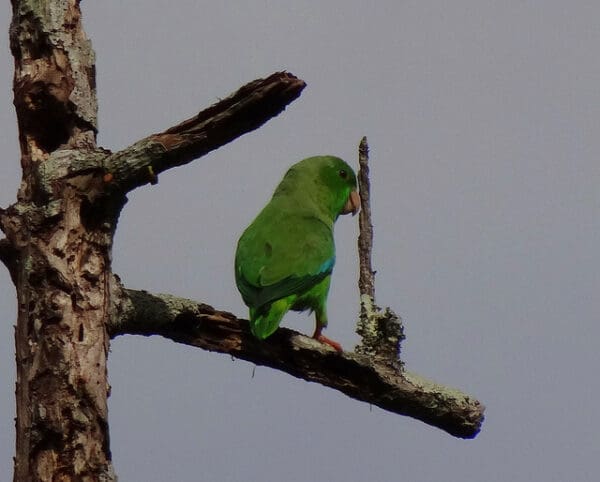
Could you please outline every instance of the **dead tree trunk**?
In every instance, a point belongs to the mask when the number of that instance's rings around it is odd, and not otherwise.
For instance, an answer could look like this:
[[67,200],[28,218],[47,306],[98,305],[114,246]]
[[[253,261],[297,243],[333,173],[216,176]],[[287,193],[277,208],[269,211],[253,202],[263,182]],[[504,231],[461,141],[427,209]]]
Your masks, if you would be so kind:
[[115,154],[96,146],[97,129],[94,54],[82,28],[79,0],[12,0],[13,16],[10,28],[10,46],[15,60],[14,95],[21,151],[22,179],[16,202],[0,212],[0,227],[6,237],[0,240],[0,260],[7,266],[17,290],[18,310],[15,336],[17,372],[15,481],[79,480],[115,481],[109,446],[107,400],[110,390],[106,369],[110,335],[157,333],[177,341],[255,361],[331,387],[394,412],[413,416],[463,438],[477,435],[483,416],[483,408],[477,401],[456,391],[445,393],[443,388],[404,373],[393,372],[362,355],[333,353],[311,340],[284,329],[263,344],[249,336],[248,322],[200,303],[125,289],[111,270],[111,250],[116,224],[128,192],[147,183],[155,183],[160,172],[195,159],[256,128],[284,110],[303,90],[305,83],[288,73],[278,73],[245,85],[235,93],[188,120],[139,141]]
[[100,480],[114,480],[108,441],[107,398],[109,389],[106,366],[109,340],[105,324],[109,303],[107,289],[110,272],[110,250],[116,217],[108,210],[99,215],[85,195],[97,176],[80,174],[70,179],[59,179],[55,170],[79,153],[94,153],[96,134],[96,105],[93,51],[82,31],[78,1],[42,2],[15,1],[10,33],[11,50],[15,59],[14,98],[18,121],[23,175],[17,202],[2,214],[2,227],[10,244],[9,268],[17,289],[18,311],[16,338],[17,387],[17,436],[14,480],[71,480],[76,476]]

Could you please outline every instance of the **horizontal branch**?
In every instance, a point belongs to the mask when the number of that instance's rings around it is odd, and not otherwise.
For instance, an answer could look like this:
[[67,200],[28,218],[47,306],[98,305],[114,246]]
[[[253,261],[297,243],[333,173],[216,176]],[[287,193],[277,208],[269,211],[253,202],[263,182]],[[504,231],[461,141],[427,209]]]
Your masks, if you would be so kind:
[[484,407],[480,402],[456,390],[439,385],[408,372],[398,372],[386,364],[375,363],[366,356],[348,352],[340,353],[315,340],[288,329],[281,328],[266,340],[260,341],[251,335],[248,322],[224,311],[219,311],[208,305],[170,295],[123,289],[116,283],[113,289],[113,323],[109,328],[112,337],[125,334],[160,335],[176,342],[230,355],[256,364],[278,369],[299,378],[331,387],[351,397],[380,407],[388,411],[412,417],[461,438],[474,438],[482,425]]
[[277,72],[266,78],[253,81],[245,85],[231,95],[187,120],[158,134],[152,135],[139,141],[125,149],[109,156],[105,159],[106,180],[110,180],[116,188],[123,192],[127,192],[147,183],[155,183],[157,174],[173,167],[185,164],[225,144],[246,133],[258,128],[270,119],[281,113],[285,107],[299,96],[306,85],[304,81],[287,72]]

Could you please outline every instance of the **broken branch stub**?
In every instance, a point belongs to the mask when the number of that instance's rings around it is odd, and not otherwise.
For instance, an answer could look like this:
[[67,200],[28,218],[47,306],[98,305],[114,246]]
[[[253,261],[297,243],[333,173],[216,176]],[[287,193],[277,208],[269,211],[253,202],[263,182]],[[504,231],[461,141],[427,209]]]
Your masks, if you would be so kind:
[[374,280],[375,272],[372,268],[372,260],[373,228],[371,218],[369,168],[369,151],[367,138],[363,137],[359,146],[359,164],[358,179],[359,193],[361,200],[361,210],[359,214],[359,236],[358,240],[359,266],[360,313],[356,331],[361,338],[361,343],[355,347],[355,351],[374,359],[379,362],[401,370],[403,365],[400,359],[400,344],[405,337],[401,318],[396,315],[389,307],[382,311],[375,303],[375,284]]

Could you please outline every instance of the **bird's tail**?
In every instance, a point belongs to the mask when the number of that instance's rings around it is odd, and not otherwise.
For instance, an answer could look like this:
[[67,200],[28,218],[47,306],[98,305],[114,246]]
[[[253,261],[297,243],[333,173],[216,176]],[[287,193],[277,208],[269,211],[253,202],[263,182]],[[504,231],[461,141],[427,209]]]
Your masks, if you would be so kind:
[[252,334],[260,339],[265,339],[276,331],[284,315],[290,308],[293,303],[292,297],[288,297],[276,301],[271,304],[265,305],[257,309],[255,308],[250,308],[250,326]]

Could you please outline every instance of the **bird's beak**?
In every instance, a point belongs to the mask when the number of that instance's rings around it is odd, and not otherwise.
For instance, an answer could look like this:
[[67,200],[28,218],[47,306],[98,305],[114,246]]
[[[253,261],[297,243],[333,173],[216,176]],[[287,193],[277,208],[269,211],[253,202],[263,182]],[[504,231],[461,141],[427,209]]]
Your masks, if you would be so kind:
[[347,200],[343,208],[341,213],[344,214],[352,213],[353,216],[359,211],[360,207],[360,198],[358,192],[355,190],[351,191]]

